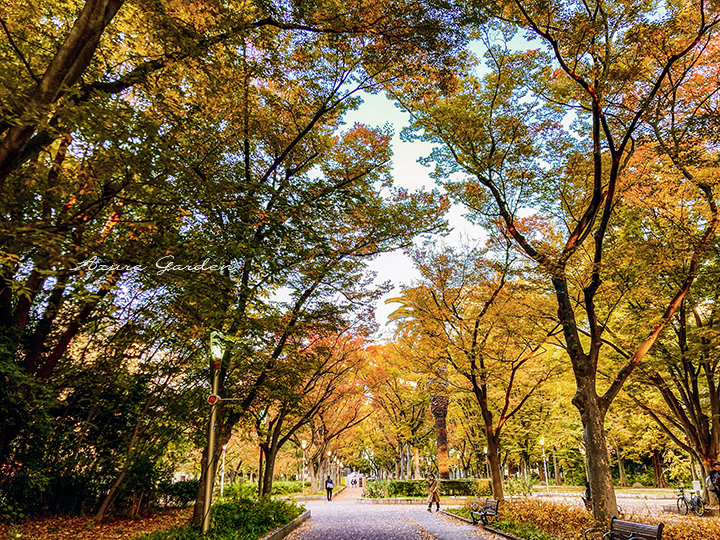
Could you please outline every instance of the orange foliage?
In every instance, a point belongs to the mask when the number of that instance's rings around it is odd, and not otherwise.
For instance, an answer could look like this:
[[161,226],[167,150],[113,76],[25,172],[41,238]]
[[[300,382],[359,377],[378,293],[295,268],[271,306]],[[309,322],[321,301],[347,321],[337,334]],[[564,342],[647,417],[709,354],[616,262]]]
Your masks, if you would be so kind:
[[[507,498],[500,506],[498,519],[505,519],[529,523],[563,540],[583,540],[583,530],[597,526],[591,515],[583,509],[569,504],[528,498],[511,500]],[[649,516],[622,515],[623,519],[650,524],[666,523],[662,535],[663,540],[720,540],[720,518],[707,516],[700,518],[693,516],[680,517],[668,513],[661,516]]]

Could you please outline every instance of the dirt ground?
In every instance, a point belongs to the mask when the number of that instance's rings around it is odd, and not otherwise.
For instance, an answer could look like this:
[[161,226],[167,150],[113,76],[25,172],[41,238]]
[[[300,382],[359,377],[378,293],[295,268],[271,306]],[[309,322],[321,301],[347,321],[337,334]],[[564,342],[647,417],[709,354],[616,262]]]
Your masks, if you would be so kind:
[[[18,526],[18,532],[22,535],[19,540],[131,540],[141,533],[152,532],[159,529],[166,529],[182,525],[188,522],[192,514],[192,509],[169,510],[139,519],[115,519],[111,517],[99,524],[94,524],[89,517],[72,517],[34,518],[25,521]],[[7,538],[8,526],[0,526],[0,538]]]

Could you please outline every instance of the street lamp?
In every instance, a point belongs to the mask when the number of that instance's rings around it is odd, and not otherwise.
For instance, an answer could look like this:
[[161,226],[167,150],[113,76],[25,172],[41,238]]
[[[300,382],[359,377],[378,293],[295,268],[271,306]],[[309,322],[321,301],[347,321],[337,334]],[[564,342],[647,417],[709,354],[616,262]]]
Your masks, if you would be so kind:
[[328,450],[327,453],[327,460],[328,476],[332,476],[332,463],[331,459],[332,451]]
[[210,338],[210,344],[213,361],[212,368],[213,374],[212,393],[208,398],[208,402],[211,406],[211,411],[208,442],[205,494],[202,528],[203,535],[208,532],[210,523],[210,509],[214,483],[214,469],[213,465],[215,440],[215,427],[217,416],[217,405],[219,401],[218,393],[219,385],[220,368],[224,351],[223,343],[219,333],[212,332]]
[[224,489],[225,464],[226,457],[226,453],[227,445],[223,445],[222,450],[222,459],[221,480],[221,496],[223,495]]
[[549,496],[549,481],[547,471],[546,457],[544,445],[545,441],[543,437],[540,441],[542,451],[543,465],[544,474],[545,478],[546,490]]
[[306,474],[306,456],[305,451],[306,453],[307,441],[302,439],[301,444],[302,451],[303,457],[303,461],[302,482],[302,494],[304,497],[304,485]]

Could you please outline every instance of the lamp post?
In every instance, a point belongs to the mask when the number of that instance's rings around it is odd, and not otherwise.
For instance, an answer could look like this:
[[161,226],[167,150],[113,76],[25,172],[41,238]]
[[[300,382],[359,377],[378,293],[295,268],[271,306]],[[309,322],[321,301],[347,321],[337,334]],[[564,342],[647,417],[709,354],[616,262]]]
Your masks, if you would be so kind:
[[489,478],[488,467],[488,448],[486,445],[484,448],[484,452],[485,464],[484,462],[485,470],[485,474],[486,478]]
[[544,445],[545,442],[543,437],[540,441],[542,451],[543,465],[544,474],[545,478],[546,490],[549,495],[549,481],[547,471],[546,457]]
[[223,495],[224,489],[225,464],[226,457],[226,453],[227,445],[223,445],[222,450],[222,459],[221,480],[221,496]]
[[209,529],[210,523],[210,509],[215,477],[213,463],[214,457],[215,435],[215,427],[217,416],[217,411],[220,368],[224,351],[223,345],[220,336],[217,332],[212,332],[210,338],[211,351],[213,358],[212,371],[213,371],[212,394],[208,397],[208,402],[211,406],[211,410],[208,443],[205,494],[202,531],[205,535]]
[[307,441],[302,439],[301,444],[303,458],[302,483],[302,494],[304,497],[304,483],[306,475],[306,453],[305,455],[307,445]]
[[328,471],[328,476],[332,476],[332,460],[331,462],[332,451],[328,450],[327,453],[327,459],[328,467],[327,465]]

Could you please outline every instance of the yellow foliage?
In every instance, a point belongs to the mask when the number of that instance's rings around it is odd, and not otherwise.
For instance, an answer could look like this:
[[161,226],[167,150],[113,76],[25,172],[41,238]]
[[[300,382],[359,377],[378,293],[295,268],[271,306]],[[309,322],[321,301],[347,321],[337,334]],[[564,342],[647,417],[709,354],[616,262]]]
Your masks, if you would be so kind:
[[[524,498],[524,499],[505,500],[500,506],[498,519],[530,523],[547,532],[563,540],[583,540],[583,530],[596,526],[600,528],[589,513],[578,507],[563,503]],[[702,517],[688,516],[682,517],[669,514],[658,516],[645,516],[625,515],[622,519],[651,524],[665,523],[662,536],[662,540],[720,540],[720,518],[707,516]]]

